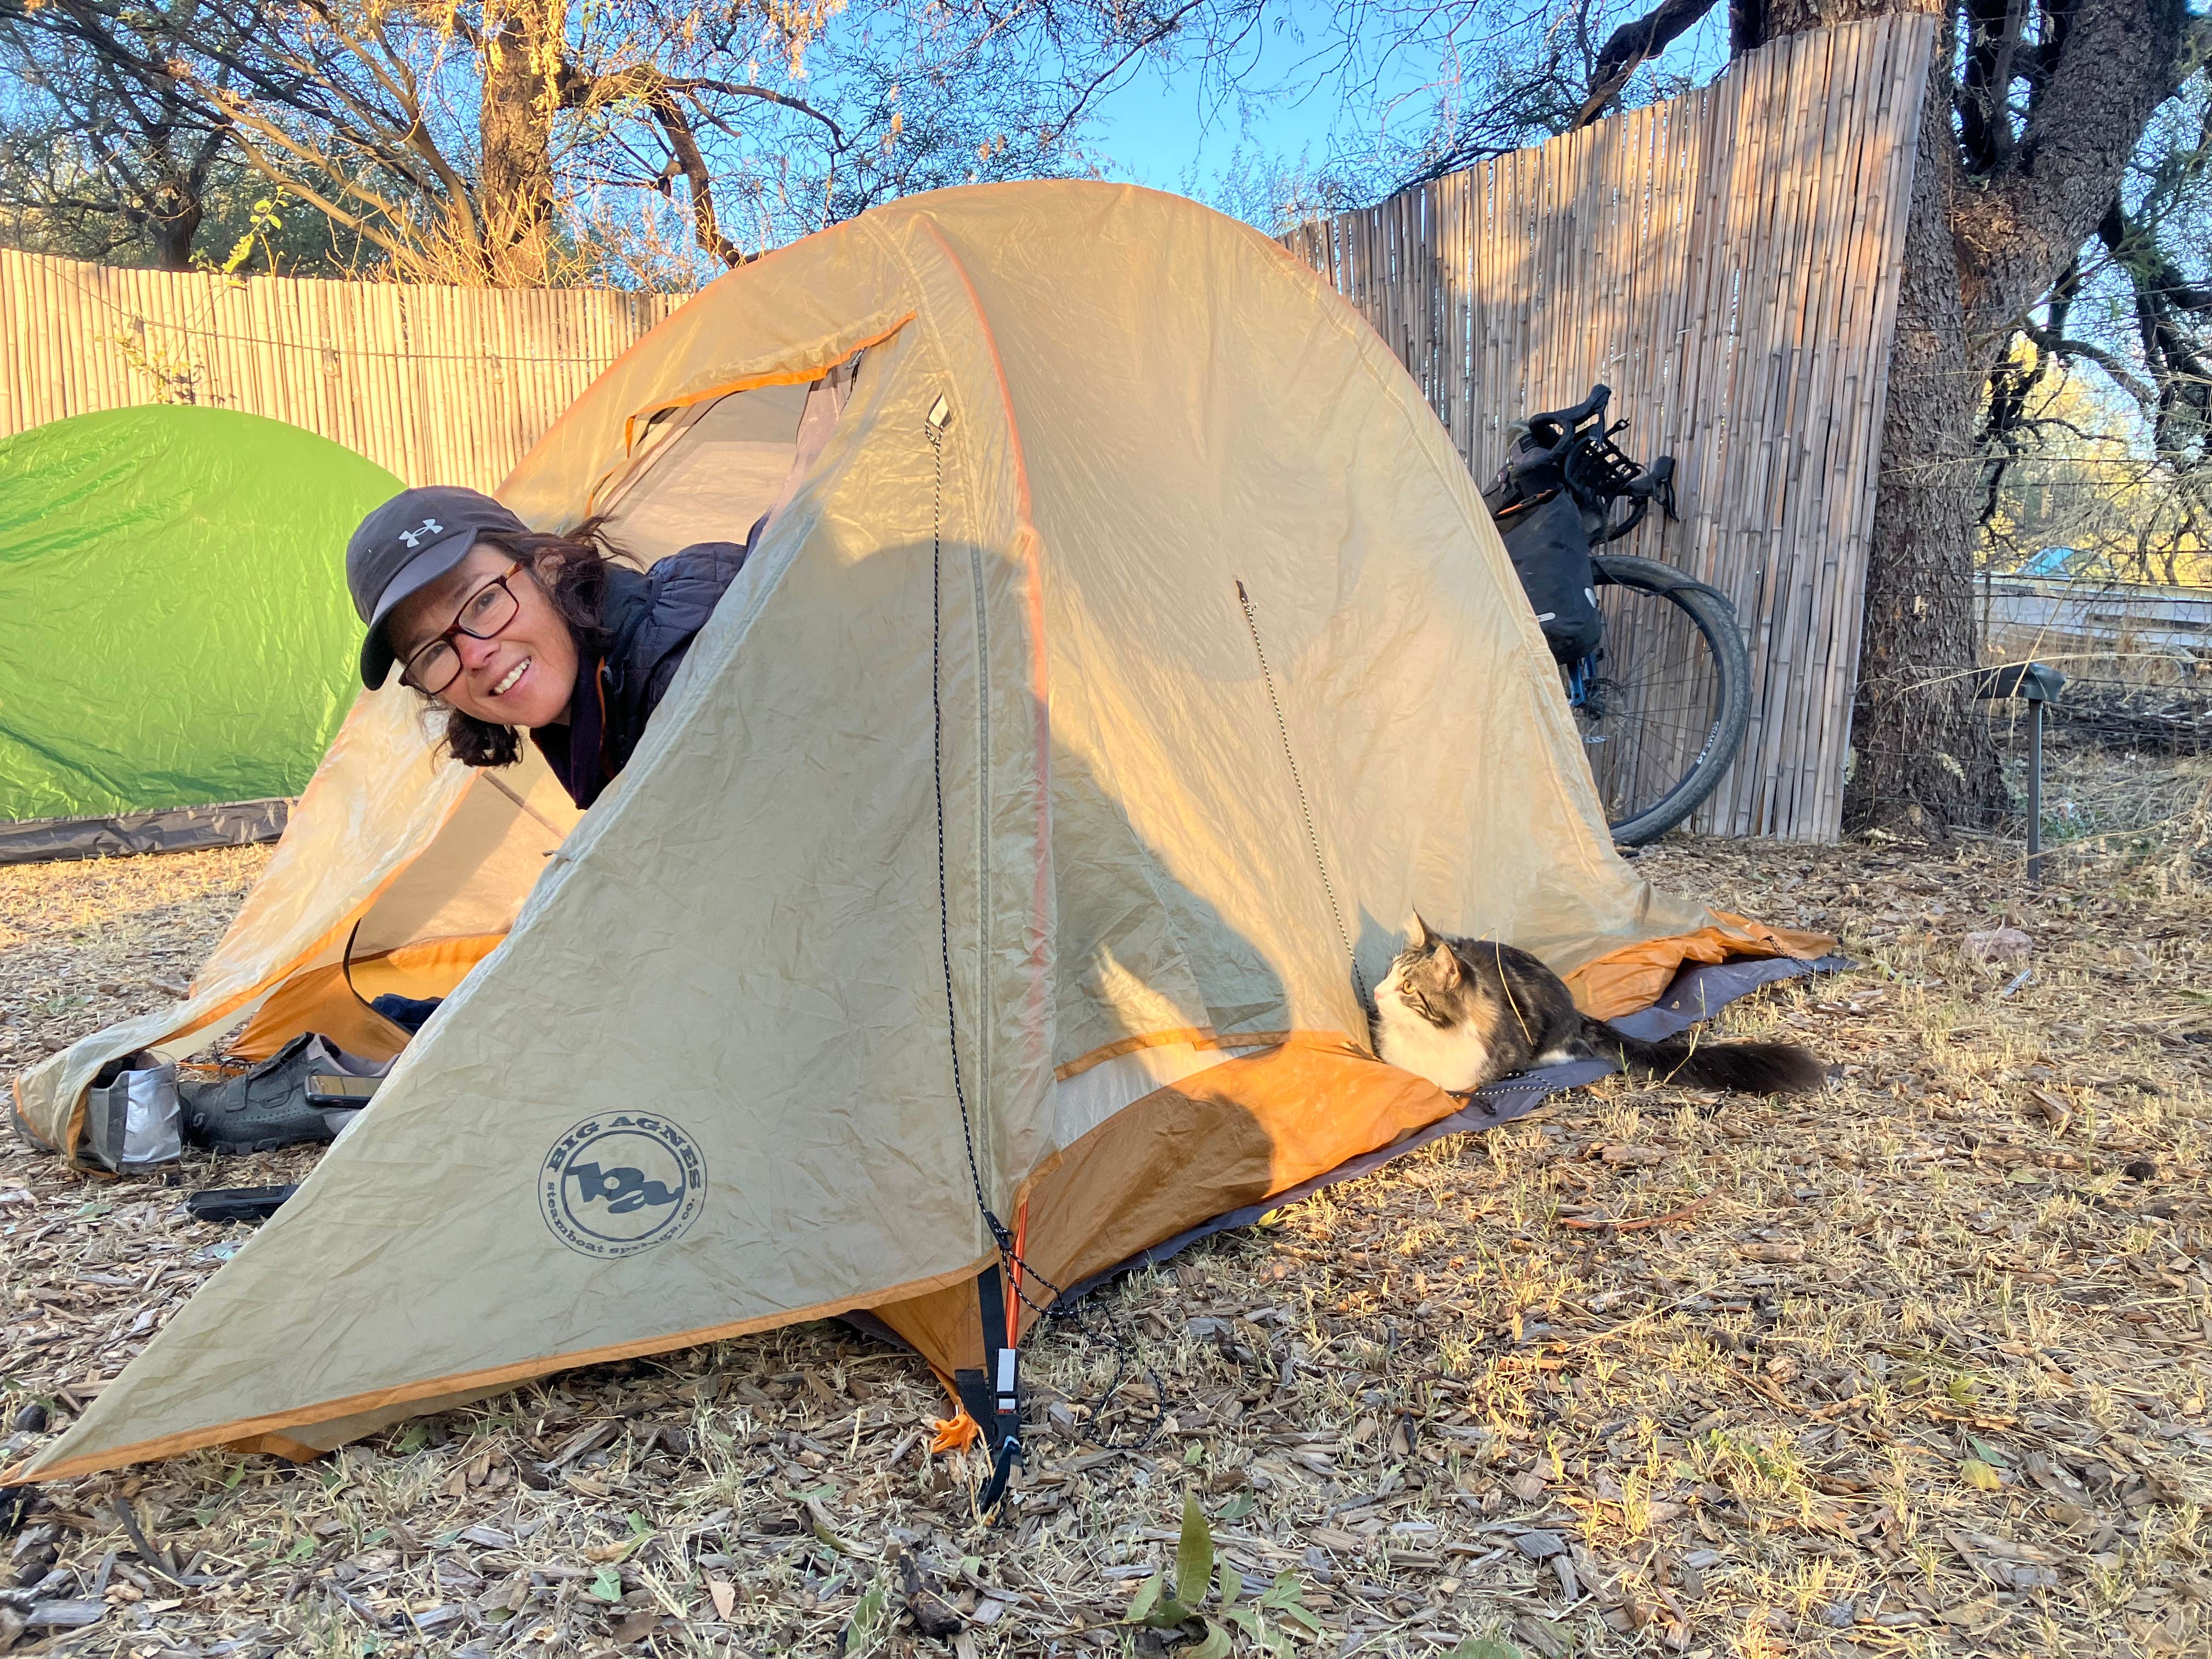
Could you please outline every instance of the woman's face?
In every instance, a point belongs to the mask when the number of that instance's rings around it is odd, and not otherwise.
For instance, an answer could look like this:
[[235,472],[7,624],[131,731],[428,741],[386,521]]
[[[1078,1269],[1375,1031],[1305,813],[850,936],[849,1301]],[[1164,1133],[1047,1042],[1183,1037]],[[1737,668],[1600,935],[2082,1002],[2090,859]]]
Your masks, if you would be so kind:
[[[490,640],[457,632],[448,636],[461,661],[460,673],[439,695],[440,701],[475,719],[494,724],[532,729],[566,720],[579,668],[579,656],[570,628],[526,564],[506,580],[517,605],[514,617]],[[512,556],[487,543],[477,543],[459,565],[402,602],[386,621],[386,636],[402,664],[453,625],[464,606],[516,563]]]

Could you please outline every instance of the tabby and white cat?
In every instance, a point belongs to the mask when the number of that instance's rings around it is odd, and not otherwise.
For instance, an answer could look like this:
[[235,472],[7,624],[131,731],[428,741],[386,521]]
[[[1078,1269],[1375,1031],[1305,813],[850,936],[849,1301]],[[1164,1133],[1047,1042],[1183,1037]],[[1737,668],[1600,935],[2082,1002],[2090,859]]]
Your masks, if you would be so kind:
[[1816,1091],[1825,1084],[1825,1069],[1814,1054],[1796,1045],[1764,1042],[1716,1043],[1671,1039],[1657,1042],[1641,1042],[1577,1011],[1564,982],[1533,955],[1507,945],[1436,935],[1417,915],[1407,946],[1398,955],[1376,996],[1377,1049],[1383,1060],[1426,1078],[1450,1093],[1466,1093],[1529,1067],[1580,1058],[1615,1057],[1631,1070],[1698,1087],[1760,1094]]

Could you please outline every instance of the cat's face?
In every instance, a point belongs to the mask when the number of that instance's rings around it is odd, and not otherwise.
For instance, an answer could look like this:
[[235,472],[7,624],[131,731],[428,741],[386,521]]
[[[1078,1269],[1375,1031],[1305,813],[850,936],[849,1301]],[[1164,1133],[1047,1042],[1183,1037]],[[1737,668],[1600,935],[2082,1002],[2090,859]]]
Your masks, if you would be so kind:
[[1417,915],[1407,945],[1397,956],[1376,994],[1378,1011],[1385,1019],[1408,1014],[1433,1026],[1443,1029],[1462,1023],[1481,1000],[1480,989],[1449,945],[1431,932]]

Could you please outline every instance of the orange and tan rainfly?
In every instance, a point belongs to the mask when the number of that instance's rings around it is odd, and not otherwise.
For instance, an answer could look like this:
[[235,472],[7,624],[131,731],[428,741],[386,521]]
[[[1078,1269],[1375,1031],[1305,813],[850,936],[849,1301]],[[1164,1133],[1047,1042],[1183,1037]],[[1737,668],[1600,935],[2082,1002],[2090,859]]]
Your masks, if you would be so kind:
[[[1346,303],[1252,229],[1176,197],[1085,182],[957,189],[880,209],[723,276],[631,349],[561,419],[501,492],[533,525],[569,526],[595,511],[642,558],[769,522],[616,788],[580,819],[541,763],[474,774],[435,753],[419,702],[395,683],[360,699],[253,895],[179,1006],[87,1038],[15,1081],[17,1113],[44,1142],[77,1156],[87,1084],[105,1060],[149,1045],[185,1054],[227,1027],[255,1054],[310,1029],[398,1064],[301,1189],[25,1474],[55,1478],[221,1443],[308,1455],[396,1420],[559,1370],[854,1310],[872,1310],[948,1376],[983,1362],[978,1277],[996,1258],[978,1206],[1027,1218],[1026,1261],[1060,1285],[1395,1139],[1455,1109],[1434,1086],[1373,1059],[1354,972],[1378,980],[1409,916],[1534,950],[1601,1016],[1648,1004],[1683,963],[1824,946],[1657,894],[1614,854],[1551,659],[1465,467],[1406,371]],[[384,990],[447,999],[411,1043],[365,1006]]]

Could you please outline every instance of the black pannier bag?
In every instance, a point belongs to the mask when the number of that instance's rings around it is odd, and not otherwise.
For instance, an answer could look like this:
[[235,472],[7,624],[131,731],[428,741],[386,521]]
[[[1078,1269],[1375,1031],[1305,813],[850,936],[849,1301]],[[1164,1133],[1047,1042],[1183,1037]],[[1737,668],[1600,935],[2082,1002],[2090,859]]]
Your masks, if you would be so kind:
[[1564,665],[1577,661],[1596,649],[1602,635],[1589,544],[1579,508],[1564,490],[1512,515],[1499,526],[1504,545],[1554,657]]
[[1482,493],[1553,656],[1563,664],[1571,664],[1595,650],[1602,636],[1589,536],[1579,506],[1564,483],[1559,452],[1542,448],[1525,437],[1492,484]]

